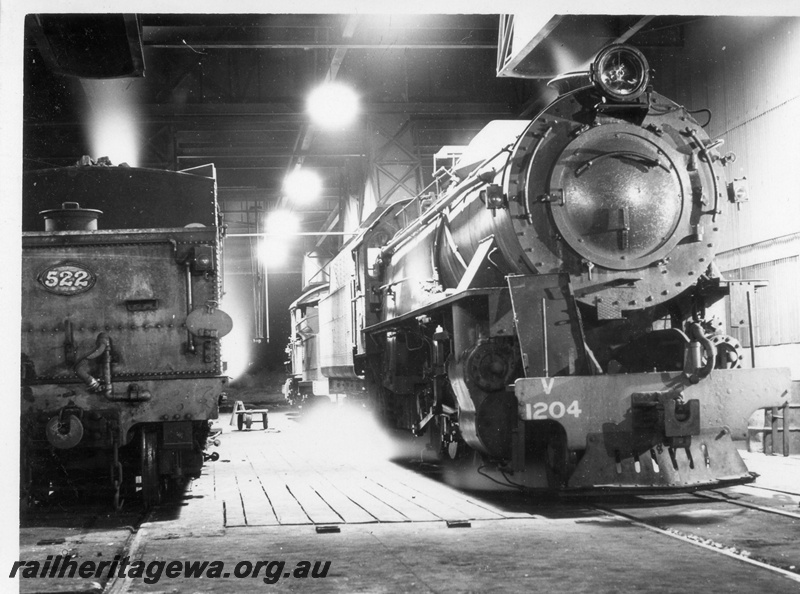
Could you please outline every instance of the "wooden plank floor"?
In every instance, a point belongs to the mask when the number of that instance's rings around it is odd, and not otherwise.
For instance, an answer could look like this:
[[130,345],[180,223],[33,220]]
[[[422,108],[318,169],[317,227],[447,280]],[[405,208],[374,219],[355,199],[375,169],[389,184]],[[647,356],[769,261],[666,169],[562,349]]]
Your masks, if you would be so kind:
[[224,429],[220,446],[214,449],[221,455],[218,461],[208,463],[202,477],[193,483],[192,492],[202,494],[206,500],[203,509],[208,511],[210,503],[224,515],[224,526],[229,527],[291,525],[310,525],[487,520],[535,516],[503,510],[468,493],[460,491],[393,463],[389,459],[395,446],[373,426],[359,419],[347,418],[353,413],[330,406],[324,413],[299,416],[290,411],[274,411],[270,413],[269,428],[264,430],[259,422],[250,430],[239,431],[228,424],[230,416],[222,415],[219,422]]

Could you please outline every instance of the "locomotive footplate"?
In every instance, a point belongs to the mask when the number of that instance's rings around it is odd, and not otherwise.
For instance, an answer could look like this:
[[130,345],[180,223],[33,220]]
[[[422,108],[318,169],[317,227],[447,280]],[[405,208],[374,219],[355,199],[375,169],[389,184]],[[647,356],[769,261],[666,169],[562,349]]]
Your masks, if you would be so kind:
[[565,431],[567,449],[584,453],[566,483],[567,490],[643,490],[650,488],[693,489],[710,485],[749,482],[753,479],[737,452],[734,440],[746,438],[749,418],[757,409],[782,406],[789,398],[790,376],[788,368],[714,370],[708,378],[694,385],[680,372],[648,373],[589,376],[539,377],[518,379],[515,384],[519,417],[523,421],[556,421]]

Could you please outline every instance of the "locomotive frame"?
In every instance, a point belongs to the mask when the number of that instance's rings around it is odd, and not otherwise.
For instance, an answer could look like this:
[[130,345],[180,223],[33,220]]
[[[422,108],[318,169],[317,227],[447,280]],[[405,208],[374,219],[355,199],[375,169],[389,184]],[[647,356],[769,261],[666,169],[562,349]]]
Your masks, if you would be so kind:
[[[217,417],[218,400],[227,382],[218,340],[231,329],[231,319],[217,307],[222,295],[222,228],[217,210],[215,180],[211,169],[194,174],[88,165],[29,173],[26,178],[29,208],[36,208],[54,196],[80,197],[93,205],[117,202],[123,213],[107,213],[110,222],[124,228],[96,230],[96,222],[83,229],[72,221],[101,211],[81,209],[77,203],[65,203],[63,209],[44,212],[45,216],[68,218],[45,231],[23,232],[22,303],[21,487],[23,500],[30,503],[44,498],[51,489],[93,490],[104,483],[112,489],[115,506],[119,509],[126,495],[139,491],[146,507],[159,502],[165,489],[201,472],[210,420]],[[178,200],[184,193],[197,202],[185,212],[137,214],[149,201]],[[179,217],[194,223],[184,227],[129,228],[137,222],[173,225]],[[130,193],[130,203],[119,199]]]
[[[476,459],[482,472],[490,468],[510,486],[570,493],[700,489],[753,481],[732,440],[746,437],[748,417],[757,409],[782,405],[788,398],[790,381],[788,369],[743,369],[742,354],[722,330],[722,299],[735,293],[737,304],[753,292],[757,282],[725,282],[713,265],[726,189],[722,168],[736,157],[717,153],[722,140],[711,140],[689,111],[653,90],[645,56],[632,46],[615,45],[600,51],[588,72],[567,74],[551,82],[560,95],[533,120],[492,122],[476,136],[452,168],[434,173],[440,193],[390,205],[374,215],[328,265],[329,292],[319,299],[319,371],[331,382],[330,390],[366,400],[391,426],[429,436],[431,449],[444,460]],[[309,338],[296,336],[289,348],[305,345]]]

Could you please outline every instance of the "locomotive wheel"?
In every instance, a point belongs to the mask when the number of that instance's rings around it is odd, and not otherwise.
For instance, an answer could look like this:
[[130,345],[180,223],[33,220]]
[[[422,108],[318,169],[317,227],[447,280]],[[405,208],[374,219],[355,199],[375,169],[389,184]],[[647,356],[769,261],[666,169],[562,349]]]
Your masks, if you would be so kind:
[[140,434],[141,451],[140,449],[141,459],[142,498],[146,509],[161,503],[161,485],[158,466],[158,437],[155,431],[142,430]]

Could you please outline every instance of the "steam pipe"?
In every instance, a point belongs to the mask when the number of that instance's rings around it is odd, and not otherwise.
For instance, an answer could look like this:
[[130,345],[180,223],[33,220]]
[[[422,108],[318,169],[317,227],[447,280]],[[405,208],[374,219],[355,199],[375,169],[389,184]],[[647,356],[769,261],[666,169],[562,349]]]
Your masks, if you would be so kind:
[[[78,360],[73,369],[78,376],[85,384],[89,390],[95,392],[100,390],[102,385],[102,391],[108,396],[111,392],[111,338],[105,333],[100,333],[97,337],[95,350]],[[89,360],[93,360],[105,354],[103,365],[103,382],[101,382],[89,373]]]
[[389,257],[406,241],[416,234],[417,231],[425,226],[448,207],[455,202],[455,200],[480,183],[485,183],[477,176],[466,181],[462,186],[458,188],[450,195],[435,204],[420,217],[402,231],[381,250],[381,257]]
[[471,189],[482,183],[488,183],[485,178],[486,174],[495,175],[494,169],[487,171],[481,171],[483,167],[490,163],[502,153],[509,150],[513,143],[500,149],[496,153],[482,161],[469,175],[461,185],[456,187],[453,193],[438,200],[421,216],[414,221],[409,226],[402,230],[387,244],[382,249],[380,254],[381,258],[390,257],[400,246],[417,233],[417,231],[428,224],[447,208],[453,204]]
[[706,360],[704,366],[695,373],[698,380],[709,376],[714,368],[716,360],[716,348],[712,342],[706,337],[699,323],[694,322],[689,325],[689,333],[692,338],[698,341],[706,353]]
[[[186,290],[187,316],[192,313],[193,307],[193,292],[192,285],[191,264],[188,259],[184,262],[185,268]],[[187,352],[194,354],[196,349],[191,331],[187,327]]]

